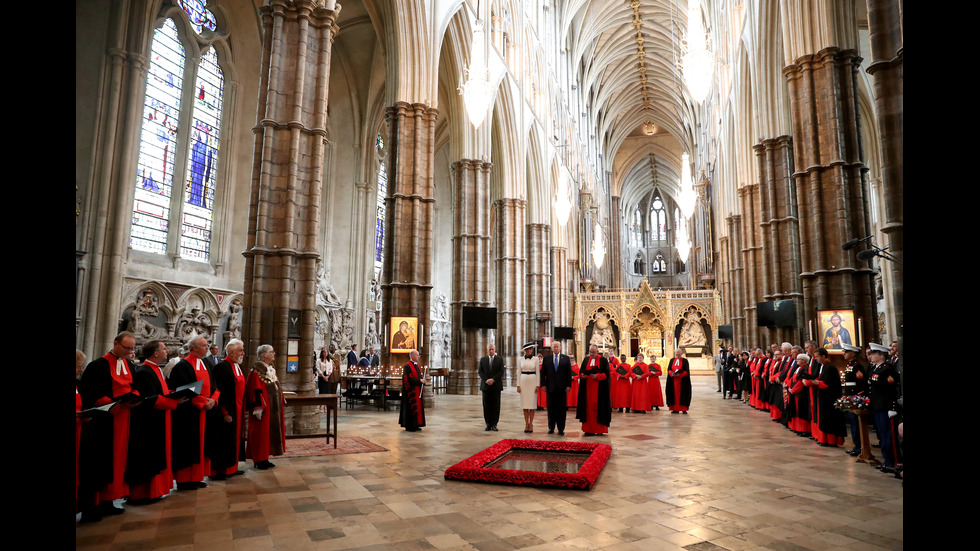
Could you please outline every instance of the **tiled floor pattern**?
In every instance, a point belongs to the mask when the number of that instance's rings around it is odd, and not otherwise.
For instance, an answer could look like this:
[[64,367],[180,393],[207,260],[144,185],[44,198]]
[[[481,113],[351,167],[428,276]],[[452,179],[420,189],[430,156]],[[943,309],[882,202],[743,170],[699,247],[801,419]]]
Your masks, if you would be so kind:
[[[613,445],[613,456],[591,492],[498,486],[442,480],[445,468],[503,438],[525,438],[516,389],[505,390],[499,432],[484,432],[480,396],[436,396],[436,407],[426,411],[428,426],[418,434],[399,430],[396,411],[379,412],[372,408],[341,411],[340,433],[361,436],[391,451],[375,453],[276,460],[277,468],[267,472],[246,467],[246,475],[194,492],[175,492],[158,504],[126,507],[128,512],[93,525],[76,525],[76,549],[135,550],[139,549],[278,550],[567,549],[734,551],[764,549],[780,551],[850,549],[902,549],[904,504],[901,482],[853,461],[840,450],[823,448],[795,435],[739,402],[721,400],[712,378],[697,377],[690,415],[614,413],[610,435],[596,439]],[[546,435],[546,412],[537,412],[535,438],[561,438]],[[567,439],[583,438],[570,410]]]

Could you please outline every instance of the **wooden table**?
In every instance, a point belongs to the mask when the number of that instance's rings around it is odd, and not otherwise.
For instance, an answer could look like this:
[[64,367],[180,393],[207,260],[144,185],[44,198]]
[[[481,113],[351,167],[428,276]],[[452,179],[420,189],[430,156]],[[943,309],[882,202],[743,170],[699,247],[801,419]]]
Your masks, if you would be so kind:
[[[318,394],[320,395],[298,396],[289,396],[287,402],[287,407],[319,406],[321,405],[326,406],[327,412],[327,425],[326,442],[328,446],[332,435],[334,442],[334,450],[338,447],[337,443],[338,433],[338,416],[339,394]],[[294,435],[297,437],[322,436],[322,433],[311,435]],[[331,415],[333,419],[333,429],[331,433],[330,429]]]

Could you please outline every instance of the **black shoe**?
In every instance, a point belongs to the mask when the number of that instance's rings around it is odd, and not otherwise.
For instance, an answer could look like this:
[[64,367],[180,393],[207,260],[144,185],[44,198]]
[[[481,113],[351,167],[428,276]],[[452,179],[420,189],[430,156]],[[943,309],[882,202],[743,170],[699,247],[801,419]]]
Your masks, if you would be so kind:
[[660,411],[659,407],[655,406],[656,411]]
[[596,435],[594,433],[586,432],[583,435],[583,436],[588,437]]
[[677,414],[681,412],[676,411],[671,411],[670,413],[673,414]]
[[237,476],[245,474],[245,471],[241,470],[239,470],[237,471],[230,476]]
[[99,512],[97,507],[93,507],[82,512],[80,522],[85,523],[94,523],[103,520],[103,516],[101,512]]
[[564,435],[564,431],[559,431],[558,434],[563,436]]
[[197,482],[177,482],[177,489],[183,491],[192,490],[196,490],[200,488]]
[[213,481],[221,481],[226,480],[228,474],[224,473],[219,473],[217,474],[211,475],[210,478]]
[[101,503],[99,507],[100,511],[103,516],[108,516],[121,515],[126,511],[121,507],[117,507],[110,501]]
[[266,460],[255,463],[254,466],[255,468],[261,470],[265,470],[274,467],[274,466],[270,461]]
[[494,431],[498,431],[498,428],[496,426],[492,426],[491,428],[490,426],[490,430]]
[[485,431],[490,431],[491,429],[491,428],[489,425],[485,427]]
[[680,412],[683,414],[686,415],[689,413],[687,411],[682,411],[684,412]]
[[205,488],[209,485],[208,484],[202,481],[196,483],[199,489],[200,488]]
[[548,432],[548,434],[554,434],[554,429],[549,429]]

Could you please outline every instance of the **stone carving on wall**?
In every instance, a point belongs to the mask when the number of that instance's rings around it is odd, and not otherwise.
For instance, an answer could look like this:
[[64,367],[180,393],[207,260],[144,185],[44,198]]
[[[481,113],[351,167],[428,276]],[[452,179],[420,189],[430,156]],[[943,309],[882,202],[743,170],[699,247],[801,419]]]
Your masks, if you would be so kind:
[[331,277],[330,268],[326,267],[322,260],[317,260],[317,290],[316,303],[319,305],[338,307],[342,304],[331,281]]
[[615,334],[612,326],[610,313],[602,312],[598,312],[595,318],[594,327],[590,342],[590,346],[594,344],[600,349],[612,348],[616,348]]
[[696,307],[692,307],[685,313],[679,340],[679,347],[683,348],[688,347],[703,347],[708,343],[701,322],[701,317]]
[[198,336],[202,336],[211,341],[211,327],[210,320],[206,314],[201,313],[201,309],[195,306],[189,312],[185,312],[179,319],[177,323],[176,332],[175,336],[183,342],[187,341],[193,337]]
[[450,368],[451,364],[451,348],[452,326],[449,316],[449,304],[445,293],[435,290],[430,306],[429,353],[429,365],[430,369]]
[[228,320],[227,331],[223,334],[225,343],[232,339],[241,339],[241,317],[243,309],[243,300],[235,298],[231,303],[228,310],[229,314]]
[[373,309],[369,309],[366,314],[366,321],[367,329],[364,346],[365,349],[372,347],[377,351],[380,351],[381,347],[381,341],[378,333],[377,324],[377,311]]
[[160,312],[158,298],[151,288],[142,290],[134,308],[130,313],[127,329],[135,335],[137,340],[143,342],[154,339],[165,339],[169,336],[167,329],[147,322],[141,318],[144,316],[151,317],[157,317]]

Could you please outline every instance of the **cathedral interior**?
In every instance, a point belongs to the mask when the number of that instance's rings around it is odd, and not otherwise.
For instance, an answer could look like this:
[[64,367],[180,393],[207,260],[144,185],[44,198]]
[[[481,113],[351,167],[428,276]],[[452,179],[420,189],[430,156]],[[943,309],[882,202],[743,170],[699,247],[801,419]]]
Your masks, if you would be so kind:
[[[105,353],[120,330],[177,344],[202,335],[218,346],[241,337],[250,355],[264,342],[284,351],[276,365],[289,392],[314,392],[308,362],[323,345],[376,347],[385,366],[400,366],[408,356],[388,349],[393,317],[413,317],[423,365],[451,371],[448,400],[465,410],[461,395],[477,393],[476,361],[494,341],[512,373],[524,342],[551,336],[557,327],[576,330],[565,349],[580,358],[591,344],[630,355],[642,350],[669,357],[677,347],[705,365],[719,346],[757,346],[822,337],[831,313],[841,312],[857,343],[901,341],[903,324],[903,37],[901,0],[76,0],[76,347],[92,358]],[[760,324],[760,303],[791,304],[791,320],[778,326]],[[464,308],[495,308],[495,328],[472,328]],[[329,481],[340,488],[364,466],[348,455]],[[852,538],[853,548],[893,548],[898,539]],[[369,482],[359,481],[360,499],[384,500]],[[795,495],[835,494],[819,480]],[[386,459],[373,474],[381,479],[394,464]],[[412,518],[406,504],[389,523]],[[430,457],[437,452],[413,443],[411,450]],[[895,514],[895,501],[879,506]]]

